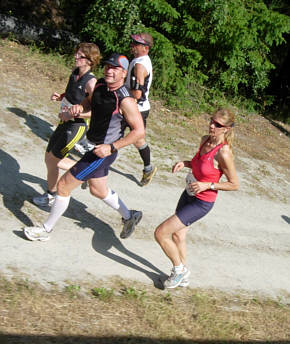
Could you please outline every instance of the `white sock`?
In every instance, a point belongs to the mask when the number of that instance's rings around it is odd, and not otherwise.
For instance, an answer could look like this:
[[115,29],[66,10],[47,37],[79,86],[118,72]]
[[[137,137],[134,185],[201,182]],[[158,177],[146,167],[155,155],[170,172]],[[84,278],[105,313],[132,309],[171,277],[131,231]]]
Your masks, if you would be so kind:
[[48,218],[43,224],[44,227],[47,232],[51,232],[54,226],[58,220],[63,214],[67,208],[69,204],[70,198],[70,196],[66,197],[56,195],[55,200],[52,206],[50,214]]
[[177,274],[179,274],[183,272],[184,268],[185,268],[183,264],[181,263],[180,265],[176,266],[174,266],[174,269]]
[[118,211],[125,220],[129,219],[131,216],[129,209],[126,206],[119,197],[118,194],[109,188],[107,196],[103,199],[102,200],[108,205],[112,208]]

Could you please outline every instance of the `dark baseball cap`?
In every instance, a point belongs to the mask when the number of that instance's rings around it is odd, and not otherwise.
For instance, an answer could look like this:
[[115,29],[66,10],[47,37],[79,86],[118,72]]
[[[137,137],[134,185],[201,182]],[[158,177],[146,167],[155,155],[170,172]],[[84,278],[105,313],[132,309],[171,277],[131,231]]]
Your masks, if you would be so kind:
[[141,37],[141,34],[134,34],[130,35],[131,39],[135,42],[139,44],[141,44],[147,46],[152,47],[153,43],[153,40],[151,35],[143,33]]
[[113,66],[120,67],[126,70],[128,70],[129,65],[129,61],[127,57],[124,55],[116,53],[113,53],[109,58],[102,62],[105,64],[109,64]]

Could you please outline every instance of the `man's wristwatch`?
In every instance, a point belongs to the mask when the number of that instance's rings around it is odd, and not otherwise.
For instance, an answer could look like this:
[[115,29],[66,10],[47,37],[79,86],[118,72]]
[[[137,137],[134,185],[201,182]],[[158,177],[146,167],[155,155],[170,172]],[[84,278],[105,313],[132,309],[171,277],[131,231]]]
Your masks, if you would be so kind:
[[111,154],[112,154],[117,151],[117,150],[113,143],[110,144],[111,150]]
[[210,186],[211,191],[212,190],[215,190],[215,184],[212,182]]

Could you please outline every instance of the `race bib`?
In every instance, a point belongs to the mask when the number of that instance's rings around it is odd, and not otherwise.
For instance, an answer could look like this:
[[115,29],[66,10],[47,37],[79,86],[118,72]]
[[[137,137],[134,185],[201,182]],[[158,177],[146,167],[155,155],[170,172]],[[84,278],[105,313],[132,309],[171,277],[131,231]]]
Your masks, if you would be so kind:
[[71,104],[64,96],[61,102],[60,111],[61,112],[65,112],[74,104]]
[[192,172],[189,172],[186,177],[185,180],[186,184],[185,187],[188,194],[188,195],[193,196],[195,195],[195,193],[189,189],[189,184],[190,184],[196,181],[195,177],[193,176]]

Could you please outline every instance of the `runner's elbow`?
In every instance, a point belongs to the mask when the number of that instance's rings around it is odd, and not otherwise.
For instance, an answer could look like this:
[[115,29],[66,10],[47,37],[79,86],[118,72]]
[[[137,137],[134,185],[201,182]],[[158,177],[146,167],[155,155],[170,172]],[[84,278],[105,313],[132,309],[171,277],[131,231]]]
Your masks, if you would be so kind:
[[240,186],[238,181],[234,182],[232,184],[232,191],[236,191],[239,190]]

